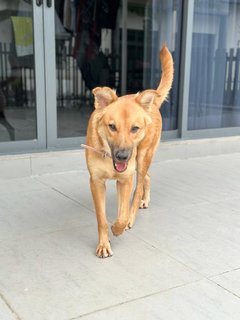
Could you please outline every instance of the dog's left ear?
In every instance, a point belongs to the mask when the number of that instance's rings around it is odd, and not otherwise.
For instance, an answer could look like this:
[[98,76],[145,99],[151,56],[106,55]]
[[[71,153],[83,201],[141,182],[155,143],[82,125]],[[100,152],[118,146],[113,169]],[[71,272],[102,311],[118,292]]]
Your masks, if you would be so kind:
[[104,108],[114,101],[118,98],[115,92],[111,88],[107,87],[97,87],[93,89],[92,92],[94,94],[95,100],[95,109]]
[[155,101],[156,98],[159,97],[159,93],[155,90],[149,90],[151,89],[141,92],[136,98],[136,102],[140,104],[147,112],[150,111],[152,106]]

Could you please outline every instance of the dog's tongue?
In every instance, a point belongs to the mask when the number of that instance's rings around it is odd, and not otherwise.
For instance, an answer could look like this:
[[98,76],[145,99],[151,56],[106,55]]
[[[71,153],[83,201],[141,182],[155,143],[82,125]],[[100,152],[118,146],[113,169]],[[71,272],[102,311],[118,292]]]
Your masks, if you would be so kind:
[[118,172],[122,172],[126,170],[127,166],[127,163],[125,162],[115,162],[115,168]]

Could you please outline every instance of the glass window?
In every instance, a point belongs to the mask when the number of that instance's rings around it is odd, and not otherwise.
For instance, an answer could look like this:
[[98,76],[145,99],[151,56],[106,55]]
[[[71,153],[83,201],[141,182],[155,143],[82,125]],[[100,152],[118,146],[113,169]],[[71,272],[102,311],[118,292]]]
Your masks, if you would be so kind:
[[174,60],[174,80],[173,87],[170,93],[169,99],[161,106],[161,112],[163,119],[163,130],[173,130],[177,129],[178,104],[178,80],[180,52],[182,1],[168,0],[170,1],[160,0],[128,0],[127,36],[127,92],[132,93],[150,88],[154,89],[158,87],[159,82],[161,75],[161,68],[159,60],[159,51],[165,42],[172,53]]
[[190,85],[189,98],[188,129],[190,130],[231,127],[240,126],[240,76],[239,72],[240,52],[240,0],[196,0],[194,3],[194,12],[191,59]]
[[98,86],[108,86],[114,88],[119,92],[120,84],[120,53],[121,55],[120,38],[121,14],[122,9],[120,0],[103,0],[99,1],[93,0],[81,0],[69,1],[55,0],[55,34],[56,46],[57,100],[57,130],[59,138],[85,136],[88,120],[94,109],[93,104],[93,97],[91,93],[92,89]]
[[[126,93],[134,93],[149,88],[157,88],[161,74],[161,69],[159,61],[159,52],[165,41],[174,57],[175,67],[175,75],[174,84],[168,102],[165,102],[161,109],[164,130],[172,130],[177,129],[178,74],[180,51],[181,15],[182,1],[170,0],[130,0],[126,1],[114,0],[83,0],[69,1],[55,0],[55,25],[56,47],[57,89],[57,119],[58,137],[76,137],[85,135],[89,117],[93,110],[93,101],[91,90],[97,86],[108,86],[114,88],[119,95]],[[127,15],[124,13],[127,3]],[[122,20],[127,21],[125,26]],[[126,70],[122,70],[126,64]]]
[[0,141],[31,140],[37,138],[37,129],[35,87],[34,55],[32,17],[33,10],[31,1],[12,1],[2,0],[0,3]]

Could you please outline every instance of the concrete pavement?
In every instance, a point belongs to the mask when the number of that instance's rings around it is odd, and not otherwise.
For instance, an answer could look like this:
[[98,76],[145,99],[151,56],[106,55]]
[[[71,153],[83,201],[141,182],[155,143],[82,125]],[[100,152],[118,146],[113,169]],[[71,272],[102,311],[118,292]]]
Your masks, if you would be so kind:
[[[151,168],[152,186],[151,203],[149,209],[140,211],[134,228],[117,238],[110,235],[114,257],[106,259],[98,259],[94,254],[97,241],[97,227],[88,182],[88,176],[82,152],[76,153],[42,154],[31,161],[31,173],[28,172],[28,158],[21,156],[0,157],[0,320],[71,320],[75,319],[98,320],[104,319],[125,320],[155,319],[174,320],[239,320],[240,314],[240,153],[221,154],[199,157],[178,159],[177,155],[168,160],[157,157]],[[117,212],[115,182],[109,182],[107,188],[107,211],[109,223],[113,222]],[[41,165],[45,160],[48,164],[42,169]],[[63,170],[67,165],[69,170]]]

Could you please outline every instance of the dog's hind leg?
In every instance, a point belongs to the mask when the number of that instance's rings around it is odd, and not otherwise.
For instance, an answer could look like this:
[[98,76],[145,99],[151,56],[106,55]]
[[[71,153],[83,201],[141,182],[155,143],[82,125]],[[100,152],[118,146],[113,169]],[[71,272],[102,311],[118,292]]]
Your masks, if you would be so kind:
[[154,147],[144,152],[144,151],[138,154],[137,163],[137,176],[136,187],[133,198],[130,211],[130,215],[126,230],[127,229],[131,229],[133,226],[138,210],[142,203],[141,200],[143,200],[146,207],[147,207],[150,200],[150,175],[148,174],[148,170],[150,166],[152,159],[156,149],[156,145],[154,145]]
[[99,242],[96,251],[96,255],[101,258],[104,258],[109,257],[113,255],[110,244],[109,240],[108,229],[108,224],[105,211],[105,194],[106,192],[105,181],[104,181],[97,179],[93,179],[91,176],[90,183],[91,188],[97,219],[98,224],[98,228]]
[[128,223],[129,217],[129,213],[130,199],[132,190],[133,180],[133,176],[130,176],[129,179],[122,181],[121,180],[117,181],[118,202],[118,217],[116,221],[112,226],[111,228],[114,235],[117,236],[123,233]]
[[137,161],[138,162],[137,167],[137,177],[136,188],[134,193],[133,200],[131,206],[130,215],[128,223],[127,228],[131,229],[133,225],[139,208],[141,204],[141,200],[143,199],[144,191],[144,183],[148,191],[147,185],[150,181],[147,177],[145,181],[145,179],[152,159],[152,152],[151,152],[139,157]]
[[143,187],[145,175],[141,174],[137,174],[137,180],[136,189],[135,189],[132,203],[130,213],[128,224],[126,229],[131,229],[133,226],[137,213],[138,210],[140,206],[141,201],[143,194]]
[[145,209],[148,208],[150,200],[150,177],[149,173],[147,173],[144,179],[143,188],[143,194],[142,199],[140,203],[140,207],[141,209]]

